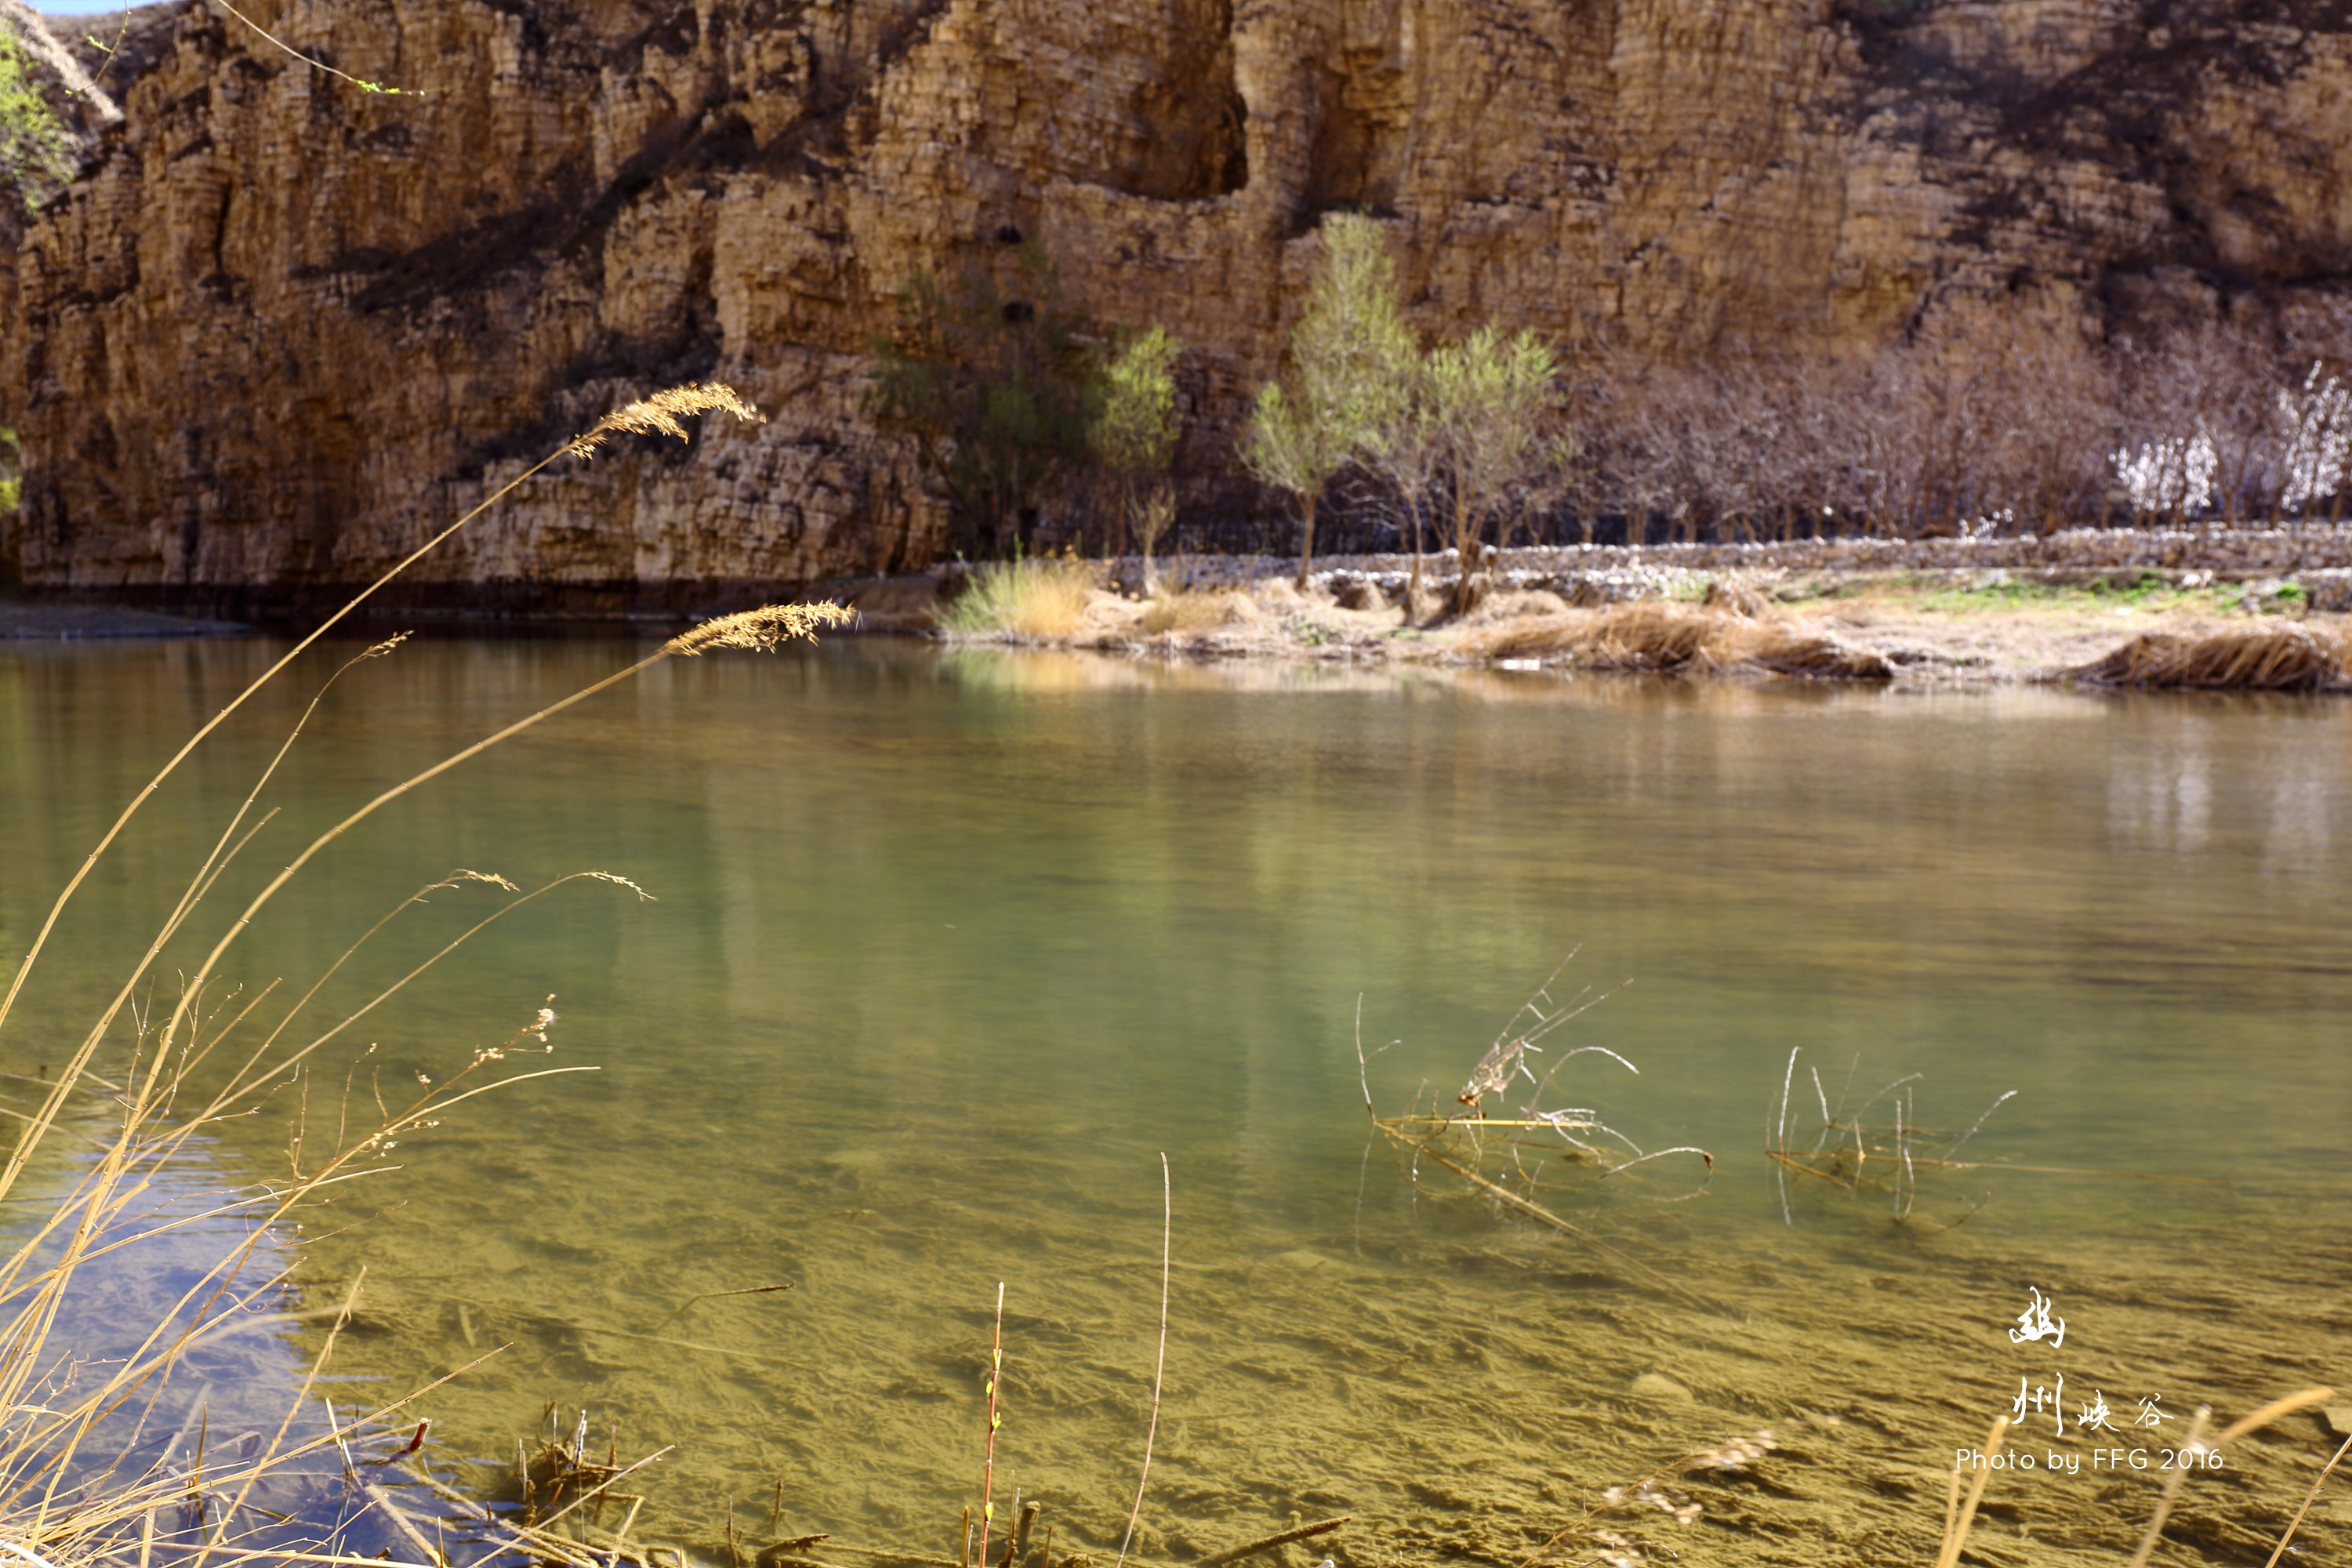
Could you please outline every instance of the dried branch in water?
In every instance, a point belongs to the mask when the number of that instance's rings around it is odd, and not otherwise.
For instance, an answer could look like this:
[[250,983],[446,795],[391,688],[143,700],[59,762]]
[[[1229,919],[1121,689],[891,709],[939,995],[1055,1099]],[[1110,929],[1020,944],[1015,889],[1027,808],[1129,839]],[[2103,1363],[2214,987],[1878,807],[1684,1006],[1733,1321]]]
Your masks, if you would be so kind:
[[1224,1564],[1293,1542],[1334,1531],[1351,1522],[1352,1515],[1340,1517],[1292,1528],[1200,1560],[1193,1568],[1219,1568]]

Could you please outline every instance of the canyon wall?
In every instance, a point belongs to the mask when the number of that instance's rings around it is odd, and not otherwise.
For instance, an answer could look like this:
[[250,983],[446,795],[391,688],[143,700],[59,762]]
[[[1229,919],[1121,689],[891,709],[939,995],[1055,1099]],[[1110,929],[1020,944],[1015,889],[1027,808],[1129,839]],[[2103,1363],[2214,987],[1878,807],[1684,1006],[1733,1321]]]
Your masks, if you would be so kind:
[[1194,505],[1247,506],[1229,475],[1231,437],[1250,389],[1273,369],[1328,211],[1370,210],[1391,227],[1416,323],[1455,331],[1493,313],[1575,343],[1603,337],[1670,358],[1738,343],[1860,351],[1969,311],[2026,311],[2065,331],[2331,294],[2352,272],[2352,16],[2337,3],[2196,5],[2136,0],[247,0],[238,8],[288,47],[203,2],[148,6],[117,61],[76,46],[122,114],[89,126],[86,172],[0,255],[0,421],[23,434],[25,507],[0,523],[0,572],[31,586],[264,609],[363,582],[620,400],[688,376],[727,380],[766,411],[764,425],[710,416],[688,444],[644,437],[540,475],[417,567],[412,602],[606,611],[689,609],[932,559],[945,520],[906,451],[861,413],[867,346],[917,269],[1013,268],[1017,237],[1055,258],[1065,300],[1107,323],[1167,322],[1180,336]]

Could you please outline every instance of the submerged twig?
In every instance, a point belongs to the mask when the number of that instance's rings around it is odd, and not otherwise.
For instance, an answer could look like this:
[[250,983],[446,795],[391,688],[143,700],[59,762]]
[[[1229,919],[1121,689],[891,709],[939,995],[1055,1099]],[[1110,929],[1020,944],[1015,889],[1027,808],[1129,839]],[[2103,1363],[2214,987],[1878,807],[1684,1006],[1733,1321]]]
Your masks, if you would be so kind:
[[793,1281],[732,1289],[702,1293],[692,1297],[655,1327],[656,1331],[675,1321],[700,1302],[710,1300],[748,1295],[774,1293],[793,1290],[796,1287]]
[[1199,1560],[1193,1568],[1215,1568],[1268,1550],[1337,1531],[1351,1521],[1353,1516],[1340,1516],[1333,1519],[1291,1528]]
[[1513,1193],[1426,1144],[1383,1122],[1381,1129],[1397,1142],[1448,1168],[1492,1197],[1595,1251],[1659,1289],[1702,1308],[1711,1305],[1706,1300],[1539,1205]]

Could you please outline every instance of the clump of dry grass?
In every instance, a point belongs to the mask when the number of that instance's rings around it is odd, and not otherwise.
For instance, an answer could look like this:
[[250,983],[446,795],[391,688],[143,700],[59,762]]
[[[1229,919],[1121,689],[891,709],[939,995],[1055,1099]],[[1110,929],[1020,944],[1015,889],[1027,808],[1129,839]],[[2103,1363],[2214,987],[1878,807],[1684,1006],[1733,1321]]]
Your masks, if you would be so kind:
[[1465,627],[1482,626],[1517,619],[1565,613],[1570,607],[1567,600],[1546,589],[1521,590],[1507,589],[1486,596],[1460,623]]
[[1032,559],[990,566],[977,573],[964,593],[940,612],[938,624],[951,637],[1006,638],[1025,641],[1048,641],[1069,637],[1080,629],[1098,585],[1097,569],[1081,562],[1050,559]]
[[1203,632],[1229,626],[1255,624],[1259,617],[1255,605],[1244,595],[1232,590],[1180,590],[1164,593],[1150,604],[1138,625],[1148,635]]
[[2060,672],[2066,678],[2093,684],[2182,689],[2319,690],[2352,687],[2352,676],[2341,641],[2294,623],[2252,626],[2194,637],[2158,632],[2141,635],[2099,660]]
[[1520,619],[1465,633],[1456,650],[1472,658],[1559,657],[1585,668],[1656,673],[1698,673],[1748,668],[1791,678],[1854,680],[1890,679],[1894,669],[1883,655],[1824,633],[1806,631],[1776,617],[1761,618],[1738,611],[1645,600],[1591,614],[1575,613]]
[[1700,602],[1706,607],[1746,618],[1764,618],[1772,613],[1772,604],[1752,585],[1729,578],[1717,578],[1709,582]]

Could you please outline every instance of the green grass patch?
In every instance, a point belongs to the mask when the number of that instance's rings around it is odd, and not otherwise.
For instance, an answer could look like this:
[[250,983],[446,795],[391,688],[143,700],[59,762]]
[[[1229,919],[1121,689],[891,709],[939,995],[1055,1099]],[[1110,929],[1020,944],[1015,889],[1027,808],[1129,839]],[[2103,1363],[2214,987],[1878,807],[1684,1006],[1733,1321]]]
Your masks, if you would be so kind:
[[2151,612],[2187,611],[2218,615],[2238,608],[2243,595],[2243,585],[2214,584],[2187,587],[2153,570],[2118,580],[2113,576],[2075,583],[2056,583],[2011,577],[1964,584],[1912,574],[1907,582],[1920,609],[1949,614],[2045,610],[2112,611],[2124,608]]

